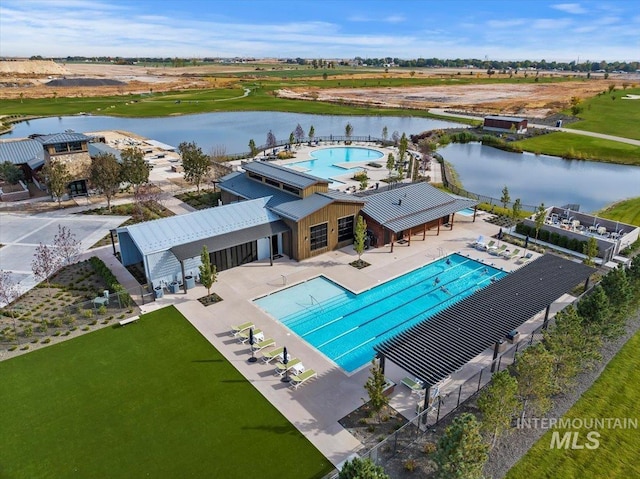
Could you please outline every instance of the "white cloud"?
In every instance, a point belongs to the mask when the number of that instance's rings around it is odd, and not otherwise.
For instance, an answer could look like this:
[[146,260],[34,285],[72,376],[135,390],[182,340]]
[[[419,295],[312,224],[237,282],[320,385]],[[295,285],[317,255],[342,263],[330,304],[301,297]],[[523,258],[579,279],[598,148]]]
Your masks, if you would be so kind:
[[578,3],[564,3],[562,4],[557,4],[550,6],[553,8],[567,13],[574,14],[584,14],[588,11]]
[[573,23],[567,19],[538,19],[532,21],[531,24],[532,28],[536,29],[545,30],[558,30],[559,34],[564,29],[568,27]]
[[492,28],[506,28],[508,29],[524,25],[527,23],[527,20],[521,19],[512,19],[510,20],[491,20],[487,22],[487,25]]

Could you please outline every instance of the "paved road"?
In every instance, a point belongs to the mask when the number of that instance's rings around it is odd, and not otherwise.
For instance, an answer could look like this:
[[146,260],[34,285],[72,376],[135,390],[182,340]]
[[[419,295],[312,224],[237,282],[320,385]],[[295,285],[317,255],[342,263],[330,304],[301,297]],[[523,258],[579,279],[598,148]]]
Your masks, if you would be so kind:
[[[593,132],[574,129],[551,127],[547,125],[529,123],[529,126],[533,128],[544,129],[551,131],[556,131],[581,135],[595,137],[620,142],[637,146],[640,146],[640,140],[638,140],[621,137]],[[472,119],[475,120],[481,120],[481,117],[447,112],[443,109],[433,108],[428,112],[446,117]]]

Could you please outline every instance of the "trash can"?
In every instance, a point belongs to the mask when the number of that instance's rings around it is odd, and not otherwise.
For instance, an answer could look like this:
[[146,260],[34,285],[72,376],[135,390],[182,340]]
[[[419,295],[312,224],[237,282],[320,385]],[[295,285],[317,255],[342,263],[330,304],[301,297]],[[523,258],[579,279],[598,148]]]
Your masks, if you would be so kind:
[[180,286],[178,282],[174,281],[175,282],[170,283],[169,288],[170,292],[174,294],[178,293],[180,288]]
[[186,275],[185,280],[186,289],[191,289],[195,287],[195,277],[191,276],[187,276]]
[[562,128],[562,120],[557,120],[556,123],[556,127],[560,128],[561,126]]
[[155,299],[163,298],[164,294],[162,287],[158,286],[154,288]]

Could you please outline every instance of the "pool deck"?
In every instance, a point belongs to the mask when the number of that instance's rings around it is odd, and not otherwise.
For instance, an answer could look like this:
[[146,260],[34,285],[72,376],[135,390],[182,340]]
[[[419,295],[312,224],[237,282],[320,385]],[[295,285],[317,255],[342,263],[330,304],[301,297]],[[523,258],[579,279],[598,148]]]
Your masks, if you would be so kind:
[[[481,235],[488,237],[496,234],[499,228],[478,218],[474,224],[469,217],[457,217],[452,230],[442,229],[437,237],[435,231],[429,231],[424,242],[421,235],[412,237],[411,244],[396,244],[392,254],[389,246],[367,250],[362,257],[371,265],[359,271],[348,264],[357,258],[352,246],[298,262],[292,261],[285,257],[275,260],[272,267],[267,261],[256,262],[221,272],[212,290],[222,297],[223,301],[209,307],[202,306],[196,299],[207,293],[200,285],[184,294],[169,294],[141,308],[144,313],[173,303],[201,333],[276,407],[334,464],[338,465],[362,448],[362,444],[338,424],[338,420],[362,405],[366,394],[363,387],[369,375],[368,366],[348,375],[323,355],[252,303],[253,299],[322,274],[356,293],[430,262],[443,255],[455,252],[509,271],[516,269],[515,259],[506,260],[472,248],[467,245]],[[274,338],[278,346],[286,346],[291,356],[299,358],[308,369],[314,369],[319,376],[297,390],[291,390],[273,374],[274,366],[261,362],[249,363],[250,351],[248,345],[240,343],[230,335],[231,326],[251,320],[268,337]],[[391,398],[391,405],[409,418],[415,417],[416,396],[411,396],[406,388],[398,385]],[[491,349],[477,357],[455,375],[446,386],[453,388],[491,361]],[[519,331],[524,335],[543,319],[539,315]],[[406,373],[389,370],[388,377],[398,383]]]

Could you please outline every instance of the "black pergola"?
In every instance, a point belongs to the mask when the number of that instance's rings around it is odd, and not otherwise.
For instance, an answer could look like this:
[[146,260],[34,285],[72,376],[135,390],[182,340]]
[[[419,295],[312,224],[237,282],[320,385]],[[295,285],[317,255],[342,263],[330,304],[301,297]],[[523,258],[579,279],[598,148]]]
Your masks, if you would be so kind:
[[546,308],[545,322],[547,321],[551,304],[582,281],[587,281],[594,268],[548,254],[541,257],[494,283],[375,347],[384,367],[384,359],[389,359],[425,383],[430,388],[457,370],[483,351],[495,344],[532,317]]

